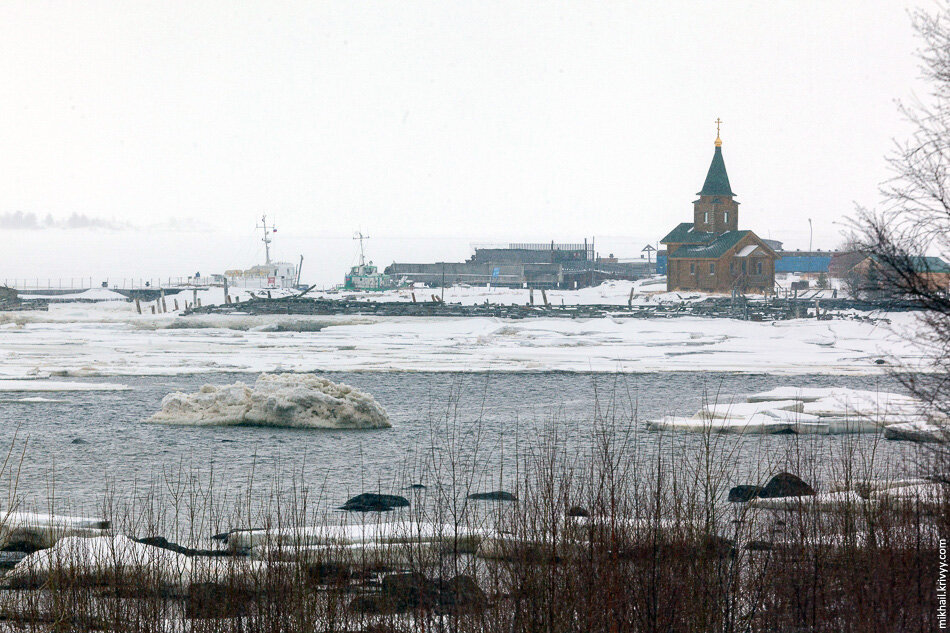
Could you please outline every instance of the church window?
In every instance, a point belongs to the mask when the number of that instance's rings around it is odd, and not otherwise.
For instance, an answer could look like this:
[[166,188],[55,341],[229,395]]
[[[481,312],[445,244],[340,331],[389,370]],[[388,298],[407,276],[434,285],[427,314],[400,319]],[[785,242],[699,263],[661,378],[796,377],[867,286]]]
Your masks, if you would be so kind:
[[712,261],[709,265],[709,274],[711,275],[715,274],[715,263],[712,263]]
[[729,219],[729,215],[728,211],[724,211],[724,223],[728,223]]
[[757,274],[761,275],[763,271],[763,263],[761,262],[757,262],[756,266],[756,270]]
[[709,215],[708,211],[706,212],[704,212],[704,223],[708,223],[709,219]]
[[746,262],[747,261],[743,260],[741,265],[742,273],[746,273],[747,271],[747,267]]
[[690,274],[695,274],[695,263],[690,262]]

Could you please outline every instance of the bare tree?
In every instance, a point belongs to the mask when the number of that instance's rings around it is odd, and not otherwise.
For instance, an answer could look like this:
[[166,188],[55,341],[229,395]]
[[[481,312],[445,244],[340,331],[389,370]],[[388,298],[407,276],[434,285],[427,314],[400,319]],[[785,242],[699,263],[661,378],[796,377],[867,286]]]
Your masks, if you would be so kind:
[[950,3],[942,1],[936,11],[917,10],[910,15],[921,44],[918,54],[921,71],[930,88],[930,93],[910,104],[899,104],[900,112],[914,130],[907,140],[897,143],[887,158],[894,176],[882,186],[883,203],[877,210],[859,209],[855,227],[862,250],[870,254],[876,285],[894,295],[914,302],[924,309],[919,315],[918,341],[930,350],[935,372],[926,374],[906,372],[899,376],[911,392],[933,406],[937,412],[950,416],[950,299],[941,263],[933,255],[946,257],[950,252]]

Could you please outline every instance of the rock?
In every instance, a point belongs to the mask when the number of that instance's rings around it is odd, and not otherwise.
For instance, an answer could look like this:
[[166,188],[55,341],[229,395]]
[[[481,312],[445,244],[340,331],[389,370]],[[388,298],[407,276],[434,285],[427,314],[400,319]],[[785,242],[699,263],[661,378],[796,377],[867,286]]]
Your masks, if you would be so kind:
[[746,549],[750,551],[770,551],[775,548],[772,542],[761,540],[752,540],[746,545]]
[[887,363],[887,361],[883,359],[876,359],[874,362],[879,365],[883,365]]
[[747,502],[758,496],[762,491],[764,487],[752,485],[741,485],[731,488],[728,495],[728,502]]
[[256,597],[255,593],[249,589],[213,583],[192,583],[188,589],[185,605],[186,618],[232,618],[245,616]]
[[349,511],[368,512],[375,512],[388,511],[398,507],[409,507],[409,501],[404,497],[396,495],[387,495],[372,493],[363,493],[348,500],[340,509]]
[[758,496],[762,498],[774,498],[813,495],[816,494],[815,490],[800,478],[790,473],[779,473],[770,479]]
[[440,610],[453,612],[466,611],[474,611],[483,609],[487,603],[487,598],[473,577],[465,575],[458,575],[446,581],[440,581],[439,605]]
[[366,594],[355,597],[349,604],[348,607],[349,612],[371,615],[389,614],[395,612],[394,605],[381,594]]
[[590,517],[590,512],[584,508],[580,506],[571,506],[567,512],[567,516],[572,517]]
[[194,549],[170,542],[164,537],[157,536],[151,537],[133,538],[132,540],[136,542],[157,547],[188,556],[204,556],[208,557],[223,556],[235,556],[233,552],[226,550],[218,550]]
[[417,484],[412,484],[406,487],[405,489],[412,490],[425,490],[426,486],[425,485],[416,483]]
[[71,442],[71,444],[77,445],[81,445],[89,443],[87,441],[81,438],[74,438]]
[[475,500],[500,501],[517,501],[518,499],[516,495],[505,491],[490,491],[492,492],[478,493],[473,493],[468,495],[468,499]]
[[0,551],[0,570],[6,570],[11,569],[14,567],[29,554],[29,552],[19,551]]
[[717,535],[706,535],[698,551],[708,557],[721,558],[734,557],[736,551],[734,541]]
[[318,563],[310,563],[305,565],[304,570],[311,583],[318,585],[345,585],[353,579],[354,575],[353,569],[348,565],[338,563],[324,562]]
[[397,611],[403,611],[419,608],[431,608],[437,605],[440,599],[440,593],[438,585],[421,573],[415,572],[410,573],[390,574],[383,578],[381,586],[383,596],[393,607]]

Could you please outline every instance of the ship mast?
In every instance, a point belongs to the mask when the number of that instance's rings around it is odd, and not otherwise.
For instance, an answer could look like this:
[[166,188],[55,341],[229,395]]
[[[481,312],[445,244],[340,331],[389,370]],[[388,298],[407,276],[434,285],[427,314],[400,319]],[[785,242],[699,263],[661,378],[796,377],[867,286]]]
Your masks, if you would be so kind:
[[269,233],[272,231],[276,231],[276,227],[273,224],[269,227],[268,227],[266,220],[266,214],[262,214],[262,225],[255,227],[263,229],[263,240],[265,247],[265,264],[270,266],[271,262],[269,248],[272,240]]
[[359,264],[361,267],[365,266],[364,246],[363,241],[371,238],[367,235],[363,235],[361,231],[359,231],[354,234],[353,240],[360,240],[360,257]]

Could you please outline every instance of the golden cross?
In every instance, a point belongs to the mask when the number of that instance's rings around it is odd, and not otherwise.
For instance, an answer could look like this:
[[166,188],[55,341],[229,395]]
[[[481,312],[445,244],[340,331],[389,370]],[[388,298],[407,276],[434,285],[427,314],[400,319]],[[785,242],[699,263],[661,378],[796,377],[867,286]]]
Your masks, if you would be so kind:
[[717,137],[719,137],[720,131],[720,126],[722,122],[720,118],[717,117],[717,119],[715,122],[717,126]]

